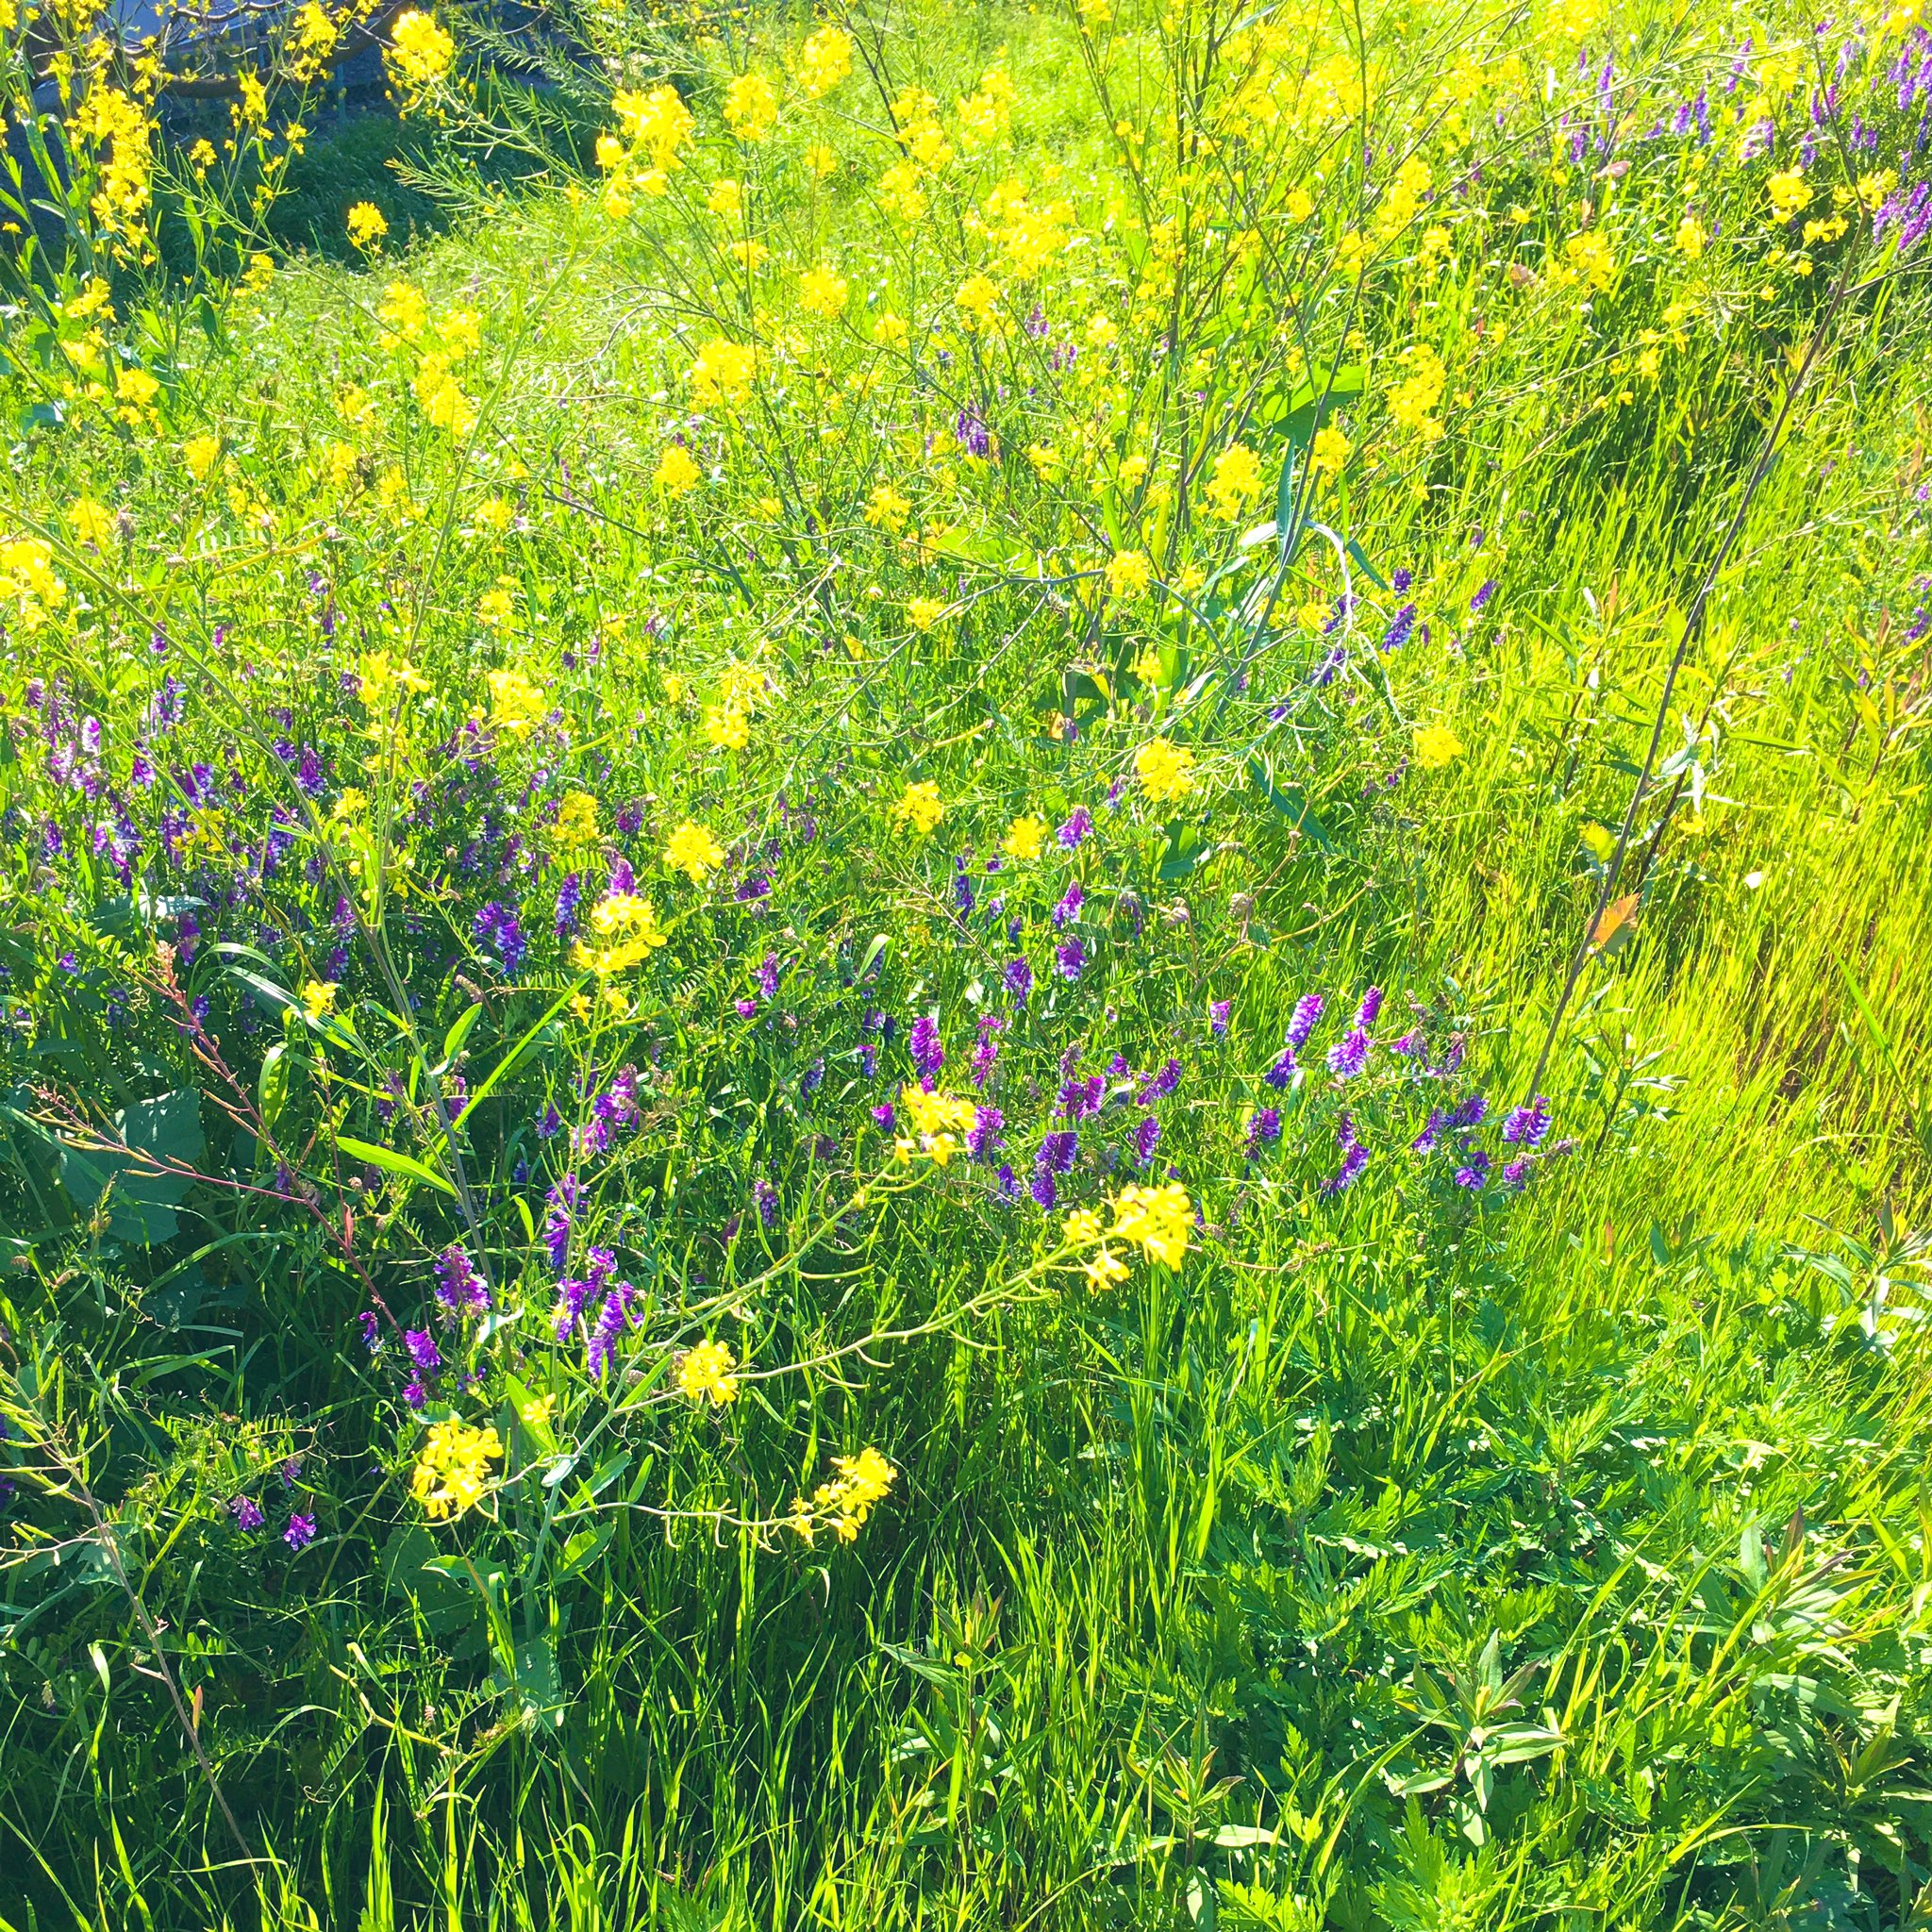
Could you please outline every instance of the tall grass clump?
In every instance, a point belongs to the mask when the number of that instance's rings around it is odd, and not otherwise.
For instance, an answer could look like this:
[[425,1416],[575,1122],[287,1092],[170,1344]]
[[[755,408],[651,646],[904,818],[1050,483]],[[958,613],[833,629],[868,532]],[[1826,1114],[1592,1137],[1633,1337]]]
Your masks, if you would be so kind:
[[[1926,1532],[1928,582],[1932,39],[1913,8],[1812,18],[1645,5],[939,8],[295,11],[212,93],[69,3],[8,20],[0,795],[0,1924],[7,1926],[1898,1927],[1932,1916],[1932,1560]],[[316,136],[337,60],[375,33],[405,132]]]

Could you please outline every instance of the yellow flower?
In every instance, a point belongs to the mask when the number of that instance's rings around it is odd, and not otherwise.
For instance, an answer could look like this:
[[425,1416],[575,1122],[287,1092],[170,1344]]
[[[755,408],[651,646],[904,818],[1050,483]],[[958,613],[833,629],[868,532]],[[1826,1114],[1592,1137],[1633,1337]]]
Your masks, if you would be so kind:
[[724,1407],[737,1398],[736,1358],[728,1344],[707,1339],[684,1352],[677,1364],[675,1377],[678,1391],[695,1404]]
[[193,480],[199,482],[205,480],[213,468],[221,453],[220,440],[210,434],[189,439],[182,446],[183,458]]
[[707,207],[713,213],[727,219],[734,219],[742,212],[743,200],[741,183],[734,177],[722,177],[711,186],[707,197]]
[[679,166],[678,152],[693,134],[695,122],[675,88],[666,83],[642,95],[634,90],[618,90],[610,102],[625,134],[635,149],[646,154],[659,175]]
[[1067,1216],[1063,1230],[1063,1240],[1066,1244],[1078,1247],[1090,1246],[1101,1241],[1103,1230],[1099,1217],[1090,1208],[1080,1208],[1073,1210]]
[[693,885],[701,885],[711,871],[724,861],[724,851],[708,830],[692,822],[685,821],[672,835],[663,853],[663,860],[670,869],[684,872]]
[[1315,211],[1315,202],[1305,187],[1298,185],[1290,191],[1286,202],[1287,211],[1291,219],[1297,222],[1305,222]]
[[926,632],[934,628],[945,614],[947,607],[944,600],[927,597],[916,597],[908,600],[906,608],[908,620],[916,630]]
[[695,488],[702,481],[702,472],[686,448],[678,443],[671,443],[663,450],[654,474],[654,483],[673,497],[680,497]]
[[742,708],[732,706],[714,706],[706,708],[702,725],[708,741],[719,748],[736,751],[746,749],[749,740],[748,720]]
[[1120,552],[1111,558],[1107,568],[1107,580],[1109,591],[1114,596],[1124,598],[1140,595],[1148,589],[1152,581],[1152,567],[1144,553],[1137,550]]
[[904,528],[912,508],[909,501],[889,484],[881,483],[873,488],[864,515],[868,524],[896,535]]
[[411,1491],[431,1519],[456,1518],[478,1503],[488,1494],[491,1479],[490,1463],[502,1460],[504,1449],[494,1425],[473,1426],[452,1417],[432,1424],[411,1479]]
[[853,62],[853,44],[848,35],[837,25],[827,24],[811,34],[801,48],[797,77],[799,91],[808,101],[823,98],[851,74]]
[[1608,289],[1615,277],[1617,267],[1616,258],[1607,240],[1601,231],[1593,229],[1568,239],[1565,244],[1565,259],[1570,273],[1599,292]]
[[116,536],[115,518],[106,508],[92,498],[83,496],[71,505],[66,513],[66,519],[77,541],[104,551]]
[[966,279],[956,292],[956,304],[961,314],[962,325],[970,328],[985,326],[994,312],[999,297],[998,287],[984,273],[976,273]]
[[1113,1204],[1114,1219],[1111,1234],[1138,1245],[1149,1258],[1177,1268],[1186,1254],[1193,1224],[1193,1211],[1184,1186],[1173,1182],[1158,1187],[1127,1186]]
[[388,234],[388,224],[381,212],[373,203],[362,201],[352,205],[346,214],[346,229],[351,245],[358,250],[370,251]]
[[753,349],[719,337],[701,347],[689,373],[694,399],[701,407],[741,400],[749,391],[756,367],[756,355]]
[[491,724],[493,728],[517,733],[527,731],[542,720],[545,710],[544,693],[519,672],[510,668],[490,672],[486,678],[491,700]]
[[599,835],[598,824],[599,810],[598,800],[592,795],[578,789],[567,792],[560,805],[558,817],[550,832],[551,842],[559,850],[572,850],[594,844]]
[[902,346],[907,341],[909,333],[908,323],[893,311],[887,310],[880,313],[874,325],[874,340],[882,346],[891,348]]
[[405,92],[404,111],[422,105],[447,75],[456,58],[453,39],[428,15],[412,9],[400,14],[391,28],[391,46],[385,52],[385,63],[392,80],[399,82]]
[[1348,439],[1341,429],[1331,425],[1318,430],[1313,437],[1309,457],[1309,468],[1315,475],[1339,475],[1346,464],[1352,449]]
[[360,697],[370,711],[383,710],[391,695],[428,691],[429,682],[409,660],[384,651],[361,654],[358,667]]
[[1238,442],[1219,454],[1206,494],[1209,510],[1221,521],[1231,521],[1240,516],[1246,506],[1259,494],[1262,485],[1259,464],[1253,451]]
[[829,268],[820,266],[806,272],[800,278],[799,306],[806,313],[835,319],[844,311],[849,296],[849,285],[846,279]]
[[1126,1278],[1129,1271],[1104,1243],[1082,1265],[1082,1272],[1093,1291],[1102,1291],[1111,1285]]
[[1689,260],[1697,261],[1705,251],[1708,242],[1708,233],[1702,222],[1694,213],[1687,211],[1680,220],[1674,234],[1674,247]]
[[1043,821],[1032,815],[1023,815],[1015,818],[1010,824],[1002,846],[1003,853],[1017,861],[1029,861],[1037,858],[1041,850],[1047,828]]
[[829,145],[822,142],[809,143],[804,153],[805,165],[816,179],[824,179],[835,172],[839,164],[838,153]]
[[1440,724],[1431,724],[1416,727],[1413,739],[1413,758],[1420,769],[1434,769],[1445,766],[1461,755],[1466,747],[1453,730]]
[[724,117],[726,125],[735,135],[747,142],[759,142],[769,133],[777,121],[778,104],[776,93],[769,80],[755,72],[735,77],[724,92]]
[[1193,755],[1188,748],[1175,746],[1164,740],[1156,740],[1141,748],[1134,760],[1135,774],[1150,801],[1158,804],[1183,797],[1193,789]]
[[654,906],[634,894],[617,892],[607,895],[592,910],[591,923],[593,933],[610,942],[598,948],[578,941],[572,957],[579,968],[608,978],[640,964],[651,950],[664,946],[668,937],[658,925]]
[[901,823],[910,824],[919,835],[925,836],[940,823],[944,811],[936,782],[929,780],[907,783],[893,808],[893,817]]
[[304,1008],[310,1019],[318,1021],[333,1010],[338,989],[337,983],[309,980],[303,986],[301,997]]
[[834,1457],[835,1478],[818,1486],[809,1501],[800,1495],[786,1522],[808,1544],[820,1524],[828,1521],[840,1541],[854,1542],[874,1507],[886,1495],[898,1474],[875,1448],[868,1446],[856,1457]]
[[1813,198],[1813,191],[1804,178],[1801,171],[1793,169],[1773,174],[1766,183],[1773,208],[1773,219],[1780,224],[1807,208]]

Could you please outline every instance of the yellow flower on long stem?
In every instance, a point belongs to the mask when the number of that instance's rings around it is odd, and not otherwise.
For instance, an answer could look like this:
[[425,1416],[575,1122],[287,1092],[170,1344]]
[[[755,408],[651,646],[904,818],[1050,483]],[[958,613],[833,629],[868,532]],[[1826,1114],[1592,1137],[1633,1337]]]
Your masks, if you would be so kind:
[[663,855],[665,864],[672,870],[684,872],[693,885],[702,885],[707,876],[722,863],[725,856],[724,851],[707,829],[687,820],[671,836]]

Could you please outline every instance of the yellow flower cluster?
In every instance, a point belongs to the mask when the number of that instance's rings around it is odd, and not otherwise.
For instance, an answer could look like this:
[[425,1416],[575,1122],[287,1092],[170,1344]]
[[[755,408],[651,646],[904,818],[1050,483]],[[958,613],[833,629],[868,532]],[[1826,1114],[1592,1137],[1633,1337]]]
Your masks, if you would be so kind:
[[908,824],[920,836],[928,835],[943,817],[944,808],[935,780],[907,782],[892,810],[895,821]]
[[650,902],[631,893],[612,892],[598,902],[590,918],[592,934],[607,943],[597,947],[579,940],[572,957],[578,967],[607,979],[639,965],[652,950],[664,946],[668,938],[658,925],[655,908]]
[[545,710],[545,694],[521,673],[511,668],[489,672],[486,679],[491,694],[490,723],[492,728],[519,735],[531,729],[542,720]]
[[722,863],[725,856],[723,848],[707,829],[687,820],[671,836],[663,855],[664,863],[672,870],[684,872],[693,885],[702,885],[706,877]]
[[737,1360],[728,1344],[707,1339],[685,1351],[678,1359],[674,1375],[679,1392],[695,1404],[724,1407],[736,1399],[738,1393]]
[[411,1478],[411,1491],[431,1519],[456,1518],[481,1501],[488,1492],[491,1477],[491,1463],[502,1460],[504,1449],[494,1425],[477,1427],[451,1417],[432,1424]]
[[1165,740],[1156,740],[1141,748],[1134,760],[1135,774],[1149,800],[1158,804],[1177,800],[1193,790],[1193,753],[1185,747],[1177,747]]
[[1027,861],[1037,858],[1041,849],[1047,830],[1045,823],[1035,815],[1021,815],[1011,822],[1002,845],[1003,853],[1017,861]]
[[1108,1234],[1113,1238],[1138,1245],[1148,1258],[1177,1269],[1188,1249],[1194,1220],[1192,1206],[1184,1187],[1176,1181],[1158,1186],[1128,1185],[1113,1202],[1114,1220]]
[[397,17],[391,30],[391,44],[385,52],[385,63],[392,82],[403,91],[402,111],[407,114],[431,106],[453,64],[456,51],[453,38],[428,14],[410,8]]
[[346,214],[346,230],[351,245],[359,251],[372,251],[388,233],[388,223],[374,203],[363,201],[352,205]]
[[1397,425],[1431,442],[1443,436],[1443,425],[1430,413],[1438,407],[1446,385],[1446,369],[1433,348],[1425,343],[1416,343],[1403,353],[1408,374],[1391,388],[1388,400],[1391,416]]
[[930,1159],[935,1165],[944,1167],[958,1149],[958,1136],[971,1132],[977,1123],[977,1110],[972,1102],[944,1091],[927,1092],[922,1088],[908,1084],[902,1089],[901,1103],[912,1125],[913,1135],[899,1135],[894,1141],[894,1157],[902,1163],[910,1161],[915,1156]]
[[852,74],[853,45],[850,38],[839,25],[827,24],[815,30],[802,45],[796,77],[800,93],[808,100],[817,100],[827,94]]
[[706,343],[699,350],[688,374],[694,403],[702,408],[735,404],[742,400],[749,392],[757,366],[756,351],[749,347],[720,337]]
[[854,1542],[874,1507],[886,1495],[898,1474],[875,1447],[868,1446],[856,1457],[833,1457],[836,1477],[817,1487],[811,1498],[797,1497],[786,1523],[809,1545],[820,1528],[829,1526],[841,1542]]
[[670,174],[682,165],[679,153],[694,133],[695,122],[675,86],[663,85],[645,92],[622,88],[612,96],[612,108],[618,117],[622,137],[607,133],[598,138],[594,150],[597,165],[607,177],[603,203],[606,213],[615,221],[630,212],[632,192],[660,197],[668,192]]
[[580,790],[572,790],[566,793],[560,804],[557,820],[551,828],[551,843],[560,851],[578,850],[595,844],[599,835],[599,805],[595,796]]
[[1259,495],[1262,486],[1260,469],[1254,452],[1244,445],[1237,442],[1219,454],[1206,494],[1210,512],[1221,521],[1234,521]]
[[1418,726],[1413,737],[1412,753],[1415,764],[1421,769],[1437,769],[1447,765],[1464,751],[1463,743],[1452,729],[1439,723]]
[[40,628],[66,600],[67,587],[53,569],[51,545],[35,537],[0,541],[0,601],[12,605],[23,629],[30,631]]
[[96,86],[85,96],[68,124],[68,132],[82,153],[90,155],[97,186],[90,203],[102,232],[120,254],[129,257],[148,256],[152,246],[145,229],[152,194],[153,162],[152,125],[145,111],[129,94],[116,88]]

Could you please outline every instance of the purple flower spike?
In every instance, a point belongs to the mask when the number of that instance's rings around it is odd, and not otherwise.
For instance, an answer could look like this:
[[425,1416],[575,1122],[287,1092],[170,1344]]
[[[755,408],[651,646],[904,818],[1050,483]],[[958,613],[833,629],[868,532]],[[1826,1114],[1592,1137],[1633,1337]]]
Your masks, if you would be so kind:
[[1228,1029],[1231,1008],[1231,1000],[1218,1000],[1210,1003],[1209,1008],[1210,1030],[1215,1038],[1224,1037]]
[[1322,993],[1311,993],[1302,997],[1296,1004],[1287,1033],[1287,1042],[1291,1049],[1304,1046],[1323,1014],[1325,1002]]
[[930,1080],[936,1078],[943,1065],[945,1058],[937,1024],[930,1015],[922,1014],[915,1019],[910,1031],[909,1049],[916,1070],[924,1079]]
[[1070,982],[1077,981],[1089,961],[1084,945],[1077,938],[1070,938],[1059,945],[1055,954],[1058,969],[1063,978]]
[[1507,1115],[1502,1130],[1502,1138],[1507,1142],[1533,1149],[1540,1145],[1548,1133],[1551,1123],[1550,1104],[1546,1096],[1537,1095],[1529,1106],[1514,1108]]
[[1378,1017],[1384,1002],[1384,992],[1378,986],[1371,986],[1364,995],[1359,1008],[1356,1023],[1357,1029],[1367,1030],[1372,1027]]
[[241,1530],[251,1531],[261,1528],[265,1520],[263,1512],[255,1499],[245,1494],[241,1494],[232,1499],[227,1506]]
[[1151,1161],[1160,1137],[1160,1123],[1151,1113],[1141,1121],[1135,1137],[1135,1156],[1137,1165],[1144,1169]]
[[1017,1007],[1024,1007],[1034,982],[1032,970],[1025,958],[1016,958],[1008,962],[1002,974],[1003,984]]
[[1246,1159],[1254,1160],[1262,1147],[1278,1140],[1281,1132],[1281,1117],[1279,1111],[1272,1108],[1257,1110],[1251,1119],[1247,1128]]
[[314,1541],[317,1533],[316,1519],[311,1515],[292,1512],[282,1539],[292,1551],[301,1551]]
[[1342,1160],[1337,1171],[1320,1183],[1319,1191],[1324,1197],[1338,1196],[1352,1186],[1368,1165],[1370,1158],[1369,1150],[1357,1141],[1352,1141],[1346,1148]]
[[1368,1035],[1358,1027],[1352,1030],[1329,1049],[1326,1058],[1328,1069],[1340,1081],[1360,1075],[1366,1067],[1370,1046]]

